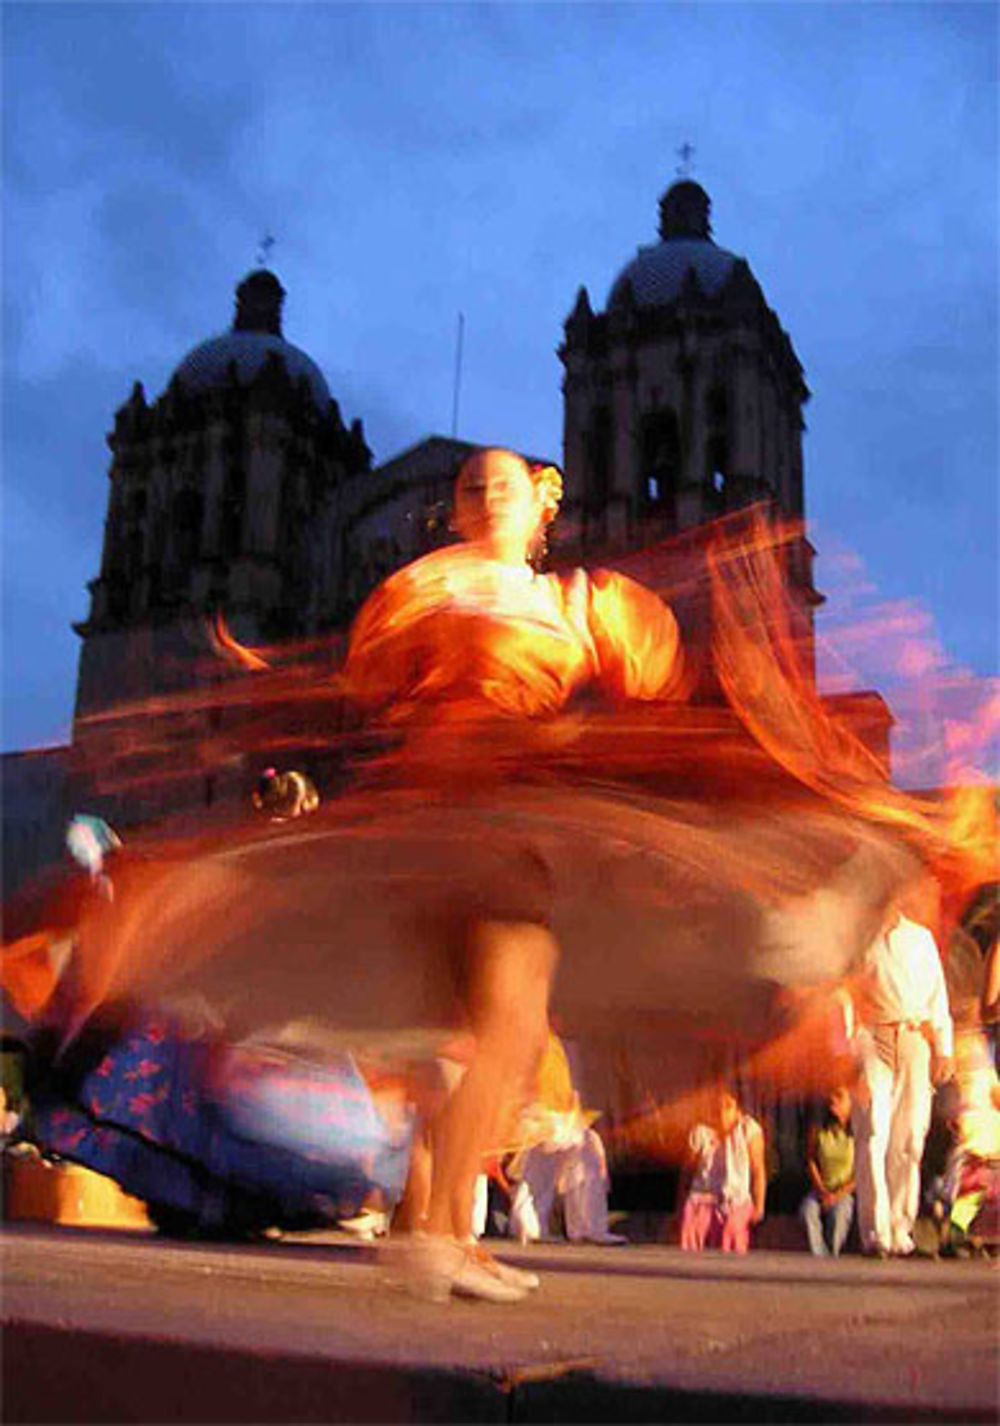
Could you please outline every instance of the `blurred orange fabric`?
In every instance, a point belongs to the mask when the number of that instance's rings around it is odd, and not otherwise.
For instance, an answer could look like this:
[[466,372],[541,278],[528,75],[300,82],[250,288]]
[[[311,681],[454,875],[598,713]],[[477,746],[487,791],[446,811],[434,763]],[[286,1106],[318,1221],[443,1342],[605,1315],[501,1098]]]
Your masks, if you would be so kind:
[[27,1020],[33,1019],[47,1004],[54,990],[58,978],[50,956],[51,934],[45,929],[4,944],[0,957],[0,986],[20,1015]]

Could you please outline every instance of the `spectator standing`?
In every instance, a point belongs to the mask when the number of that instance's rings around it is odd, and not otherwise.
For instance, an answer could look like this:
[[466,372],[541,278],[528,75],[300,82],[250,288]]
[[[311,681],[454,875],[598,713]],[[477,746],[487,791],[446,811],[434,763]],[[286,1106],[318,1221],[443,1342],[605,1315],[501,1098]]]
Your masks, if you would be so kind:
[[862,1251],[871,1256],[908,1256],[915,1248],[912,1232],[919,1205],[921,1159],[930,1122],[933,1087],[952,1075],[953,1026],[941,960],[932,931],[903,914],[898,902],[893,902],[862,960],[859,1026],[856,1036],[861,1068],[853,1108],[857,1209]]

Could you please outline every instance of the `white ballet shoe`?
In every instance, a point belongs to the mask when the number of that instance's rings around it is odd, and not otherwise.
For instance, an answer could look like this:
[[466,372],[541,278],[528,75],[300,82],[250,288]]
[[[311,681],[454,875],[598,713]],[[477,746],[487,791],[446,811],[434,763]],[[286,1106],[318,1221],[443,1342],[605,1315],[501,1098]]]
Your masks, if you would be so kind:
[[479,1262],[490,1265],[492,1271],[498,1275],[500,1279],[527,1292],[537,1290],[540,1286],[540,1279],[537,1274],[529,1270],[520,1268],[496,1258],[477,1239],[469,1239],[466,1245],[473,1257]]
[[390,1284],[421,1300],[443,1303],[449,1299],[453,1280],[462,1263],[463,1255],[462,1248],[454,1239],[418,1231],[390,1238],[381,1252]]
[[388,1265],[395,1285],[425,1301],[444,1303],[453,1295],[499,1303],[521,1301],[528,1289],[505,1278],[498,1265],[485,1250],[476,1250],[452,1237],[417,1232],[396,1241]]
[[500,1263],[478,1244],[457,1244],[462,1252],[462,1263],[452,1280],[451,1291],[456,1295],[497,1303],[507,1303],[523,1300],[529,1289],[527,1284],[521,1281],[522,1273],[508,1265]]

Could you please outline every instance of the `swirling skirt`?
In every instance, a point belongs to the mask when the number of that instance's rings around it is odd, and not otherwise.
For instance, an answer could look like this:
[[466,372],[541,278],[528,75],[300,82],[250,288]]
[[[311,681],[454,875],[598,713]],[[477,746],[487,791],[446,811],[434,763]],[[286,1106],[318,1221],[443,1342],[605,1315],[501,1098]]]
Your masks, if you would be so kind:
[[292,1024],[319,1027],[340,1045],[408,1031],[450,1032],[463,1024],[469,929],[477,921],[545,923],[561,951],[552,1001],[565,1034],[594,1037],[659,1036],[666,1056],[687,1030],[751,1042],[773,1029],[776,988],[823,985],[843,978],[872,932],[887,891],[901,876],[908,857],[895,840],[816,803],[782,807],[661,797],[624,788],[522,784],[474,790],[384,789],[345,797],[301,822],[240,828],[124,863],[116,875],[116,900],[92,904],[82,925],[75,992],[82,1013],[103,1000],[125,997],[200,1005],[231,1037],[280,1033]]

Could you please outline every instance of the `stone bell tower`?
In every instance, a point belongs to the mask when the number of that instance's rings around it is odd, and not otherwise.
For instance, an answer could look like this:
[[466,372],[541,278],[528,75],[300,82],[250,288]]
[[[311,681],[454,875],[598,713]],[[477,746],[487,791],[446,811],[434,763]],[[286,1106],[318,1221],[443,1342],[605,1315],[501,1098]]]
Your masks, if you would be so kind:
[[340,481],[371,466],[360,421],[346,428],[318,365],[282,335],[283,286],[272,272],[257,268],[238,285],[232,330],[195,346],[177,367],[162,397],[148,404],[140,382],[117,414],[108,442],[112,455],[101,572],[91,584],[90,616],[76,628],[82,639],[76,717],[185,685],[207,651],[203,635],[208,619],[221,611],[238,636],[251,643],[305,635],[319,623],[329,557],[328,511],[331,493]]
[[[564,366],[565,515],[576,558],[626,556],[677,536],[696,547],[699,530],[709,522],[763,500],[776,516],[801,520],[804,514],[802,415],[809,393],[796,352],[745,259],[717,245],[712,236],[709,195],[698,183],[686,178],[672,184],[659,201],[659,241],[639,248],[612,283],[604,310],[594,310],[586,289],[580,288],[559,353]],[[812,610],[820,600],[812,585],[810,547],[803,537],[790,552],[789,569],[807,659],[811,667]],[[702,627],[708,615],[693,595],[689,617]]]
[[73,735],[73,759],[88,800],[118,821],[135,822],[227,798],[238,780],[235,765],[217,769],[197,753],[221,726],[214,698],[197,692],[232,673],[212,637],[213,622],[220,613],[237,639],[251,645],[299,638],[321,629],[336,592],[334,512],[339,485],[372,464],[360,420],[346,427],[317,364],[282,335],[283,286],[272,272],[259,268],[239,282],[232,329],[197,345],[179,363],[164,393],[150,404],[139,382],[115,417],[101,570],[91,585],[91,613],[76,629],[82,638]]

